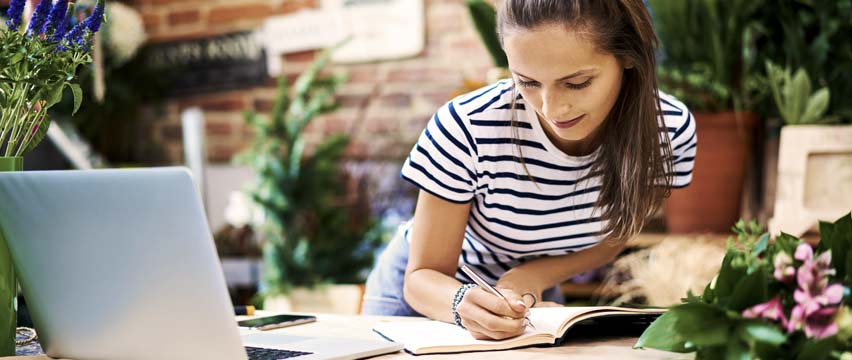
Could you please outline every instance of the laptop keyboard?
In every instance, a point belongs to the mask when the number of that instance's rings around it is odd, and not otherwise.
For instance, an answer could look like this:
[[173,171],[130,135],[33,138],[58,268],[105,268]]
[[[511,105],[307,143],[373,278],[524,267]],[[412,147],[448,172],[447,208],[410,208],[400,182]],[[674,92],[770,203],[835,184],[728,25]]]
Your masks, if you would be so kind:
[[262,348],[250,347],[245,347],[249,360],[273,360],[294,358],[300,356],[313,354],[309,352],[305,352],[286,350]]

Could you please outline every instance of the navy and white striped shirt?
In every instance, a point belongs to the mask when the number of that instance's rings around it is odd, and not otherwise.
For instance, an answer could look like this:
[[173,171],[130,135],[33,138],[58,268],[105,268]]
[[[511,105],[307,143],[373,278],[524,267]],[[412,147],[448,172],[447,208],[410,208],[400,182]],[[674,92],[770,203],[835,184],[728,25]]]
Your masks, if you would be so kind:
[[[401,176],[431,194],[455,203],[472,203],[459,262],[475,268],[493,284],[506,271],[522,262],[536,257],[561,255],[593,246],[605,238],[602,230],[606,224],[594,206],[600,190],[600,177],[577,181],[588,173],[595,154],[584,156],[569,156],[557,148],[547,137],[533,109],[520,97],[515,101],[517,129],[526,169],[536,182],[530,181],[513,140],[516,135],[511,125],[512,82],[507,79],[492,85],[458,97],[445,105],[434,115],[411,152],[401,171]],[[660,93],[665,123],[673,150],[675,173],[673,186],[684,187],[690,183],[696,147],[695,122],[687,108],[672,96]],[[462,281],[470,282],[460,270],[455,277]]]

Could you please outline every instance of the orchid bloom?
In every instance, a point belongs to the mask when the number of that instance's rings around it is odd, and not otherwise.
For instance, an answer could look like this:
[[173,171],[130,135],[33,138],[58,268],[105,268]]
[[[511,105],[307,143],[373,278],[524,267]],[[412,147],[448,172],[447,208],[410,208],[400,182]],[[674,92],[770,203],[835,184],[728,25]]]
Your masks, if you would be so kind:
[[774,264],[775,268],[774,273],[774,277],[778,280],[787,283],[793,282],[791,281],[795,279],[796,269],[792,266],[793,260],[787,253],[782,251],[777,253],[774,259]]
[[788,325],[788,320],[784,314],[784,312],[780,296],[777,296],[767,302],[755,305],[743,311],[742,315],[746,318],[763,318],[775,321],[781,321],[782,326],[787,329]]

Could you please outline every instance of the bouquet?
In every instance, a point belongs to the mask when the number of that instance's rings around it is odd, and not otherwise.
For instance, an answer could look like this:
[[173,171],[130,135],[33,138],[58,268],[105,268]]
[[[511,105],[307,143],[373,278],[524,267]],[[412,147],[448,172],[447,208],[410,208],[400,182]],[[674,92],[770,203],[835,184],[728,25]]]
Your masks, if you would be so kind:
[[700,297],[689,292],[683,302],[672,307],[643,333],[635,347],[678,352],[697,352],[697,359],[852,359],[852,313],[849,308],[852,282],[852,216],[847,215],[833,223],[820,222],[821,238],[816,248],[798,238],[783,233],[772,241],[758,224],[740,222],[734,229],[738,236],[730,240],[718,275],[706,287]]
[[43,138],[50,124],[47,110],[62,99],[64,89],[70,89],[74,99],[74,113],[78,109],[82,99],[81,87],[74,82],[77,68],[92,61],[89,52],[94,34],[98,32],[104,18],[105,0],[98,0],[90,16],[83,21],[75,20],[74,4],[64,0],[59,0],[55,4],[50,0],[42,0],[36,7],[27,28],[22,28],[22,16],[26,0],[12,0],[7,13],[6,29],[0,32],[0,152],[0,157],[21,157],[35,147]]

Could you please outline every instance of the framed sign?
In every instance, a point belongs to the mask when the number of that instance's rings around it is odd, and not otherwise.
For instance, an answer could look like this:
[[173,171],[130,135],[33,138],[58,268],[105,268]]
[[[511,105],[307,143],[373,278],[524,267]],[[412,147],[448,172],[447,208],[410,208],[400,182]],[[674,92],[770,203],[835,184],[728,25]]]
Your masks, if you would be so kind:
[[337,20],[343,38],[351,37],[349,42],[333,54],[333,61],[340,63],[351,63],[398,59],[417,55],[424,49],[425,37],[424,0],[322,0],[322,9],[331,13]]
[[190,95],[257,86],[267,83],[266,58],[254,32],[239,32],[198,39],[173,41],[149,45],[147,60],[152,67],[163,69],[169,69],[172,80],[171,95]]

